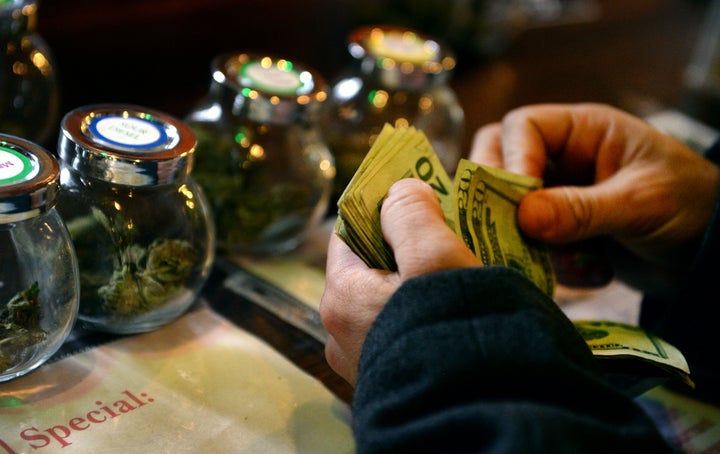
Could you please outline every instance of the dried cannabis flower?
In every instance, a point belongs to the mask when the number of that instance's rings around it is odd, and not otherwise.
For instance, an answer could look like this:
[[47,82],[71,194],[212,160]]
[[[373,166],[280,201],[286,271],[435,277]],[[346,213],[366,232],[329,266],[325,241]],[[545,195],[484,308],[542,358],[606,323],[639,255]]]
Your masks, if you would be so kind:
[[121,268],[114,272],[109,283],[98,290],[99,294],[104,299],[103,308],[114,315],[129,316],[149,311],[163,304],[171,297],[182,290],[184,283],[189,275],[197,255],[194,249],[187,241],[178,240],[158,239],[151,244],[146,253],[145,249],[136,244],[129,246],[124,253]]
[[36,280],[29,288],[15,295],[0,312],[0,371],[4,371],[23,361],[27,355],[26,349],[45,340],[48,333],[40,328],[41,309],[39,301],[39,286]]
[[[187,240],[159,238],[146,247],[135,242],[127,228],[127,221],[120,215],[115,216],[112,221],[99,209],[92,207],[92,215],[76,219],[68,224],[80,265],[83,300],[80,310],[85,314],[99,315],[111,317],[129,317],[143,314],[162,306],[183,290],[185,284],[198,257],[198,252]],[[110,258],[97,252],[97,244],[105,242],[106,234],[110,234],[112,254]],[[113,272],[108,280],[106,273],[109,264]]]

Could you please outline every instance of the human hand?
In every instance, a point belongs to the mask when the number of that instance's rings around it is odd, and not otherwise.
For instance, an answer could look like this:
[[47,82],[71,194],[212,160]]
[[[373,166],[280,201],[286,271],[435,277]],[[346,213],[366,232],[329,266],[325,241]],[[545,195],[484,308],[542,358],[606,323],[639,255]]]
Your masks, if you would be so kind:
[[524,107],[510,112],[501,122],[481,128],[476,134],[470,159],[487,165],[505,168],[514,172],[544,178],[547,188],[528,194],[521,202],[518,212],[519,227],[528,236],[551,243],[569,243],[589,238],[610,235],[631,255],[611,256],[618,276],[646,292],[671,290],[690,264],[712,215],[720,184],[720,172],[718,168],[673,138],[662,133],[638,118],[608,106],[593,104],[561,105],[548,104]]
[[394,184],[390,189],[381,209],[381,222],[383,234],[394,253],[398,271],[392,272],[369,268],[339,237],[333,235],[329,242],[326,269],[326,284],[320,307],[321,319],[329,335],[325,348],[326,358],[330,366],[353,386],[356,382],[358,361],[363,344],[373,322],[392,294],[406,280],[433,272],[447,269],[481,265],[481,263],[454,232],[446,224],[442,210],[434,191],[425,183],[417,179],[405,179]]

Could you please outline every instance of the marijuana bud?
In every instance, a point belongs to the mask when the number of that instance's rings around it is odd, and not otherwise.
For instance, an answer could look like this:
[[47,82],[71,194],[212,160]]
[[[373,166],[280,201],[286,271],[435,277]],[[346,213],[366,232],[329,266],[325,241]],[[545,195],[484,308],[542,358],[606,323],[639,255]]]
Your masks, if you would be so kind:
[[9,301],[6,309],[8,320],[15,325],[32,330],[39,329],[40,314],[39,293],[39,286],[36,280],[29,288],[20,292]]
[[181,290],[189,276],[197,256],[197,252],[188,241],[172,239],[155,239],[147,250],[136,244],[129,245],[121,255],[120,269],[115,270],[109,282],[97,291],[103,300],[103,309],[115,316],[130,316],[145,313],[162,305]]
[[41,312],[39,298],[39,286],[36,280],[30,287],[13,296],[4,309],[0,311],[0,372],[6,370],[23,361],[26,354],[25,350],[33,345],[44,341],[47,335],[40,327]]
[[150,245],[146,271],[147,274],[151,275],[160,282],[169,283],[181,283],[185,281],[189,275],[197,256],[196,250],[186,241],[162,239],[157,239]]

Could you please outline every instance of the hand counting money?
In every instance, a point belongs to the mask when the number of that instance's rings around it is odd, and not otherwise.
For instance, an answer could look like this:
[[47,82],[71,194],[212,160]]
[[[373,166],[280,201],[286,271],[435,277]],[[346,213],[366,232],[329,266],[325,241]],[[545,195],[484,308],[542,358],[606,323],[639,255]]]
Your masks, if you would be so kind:
[[523,195],[541,186],[542,180],[484,166],[463,159],[459,164],[454,183],[446,172],[425,135],[413,127],[395,128],[386,124],[338,201],[339,213],[335,231],[367,265],[378,269],[395,270],[396,266],[393,256],[382,236],[380,221],[380,207],[390,186],[400,179],[412,177],[425,181],[434,189],[440,201],[448,226],[456,232],[485,265],[500,264],[514,268],[523,273],[547,294],[553,296],[555,277],[548,253],[543,246],[524,237],[518,229],[516,218],[517,207]]
[[[544,245],[524,236],[517,226],[517,208],[524,195],[543,186],[540,179],[512,173],[507,170],[480,165],[464,159],[459,162],[453,181],[445,171],[424,134],[412,127],[396,128],[386,124],[338,201],[338,216],[335,231],[369,267],[388,270],[397,270],[392,252],[383,238],[380,221],[380,209],[389,188],[397,181],[404,178],[418,178],[428,183],[438,196],[447,224],[484,265],[501,265],[517,269],[551,298],[554,293],[556,280],[549,254]],[[662,375],[677,378],[692,386],[687,365],[682,354],[669,344],[637,327],[602,321],[579,321],[576,326],[594,355],[603,360],[629,359],[651,365]]]

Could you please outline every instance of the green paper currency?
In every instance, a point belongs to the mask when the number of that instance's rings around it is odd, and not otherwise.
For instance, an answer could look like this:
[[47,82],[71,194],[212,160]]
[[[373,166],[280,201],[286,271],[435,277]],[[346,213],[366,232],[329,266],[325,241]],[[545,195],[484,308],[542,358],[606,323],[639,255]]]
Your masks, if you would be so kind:
[[396,269],[395,261],[389,248],[382,235],[380,223],[380,208],[389,188],[400,179],[412,177],[425,181],[434,189],[440,201],[449,224],[453,221],[448,215],[452,209],[452,181],[446,172],[425,135],[412,127],[396,129],[386,124],[338,201],[339,214],[336,232],[370,267],[381,269],[392,270]]
[[690,378],[690,371],[685,358],[677,348],[660,338],[648,332],[637,326],[611,321],[585,320],[577,320],[573,322],[595,357],[606,359],[629,359],[640,360],[658,367],[669,374],[675,376],[693,388],[694,384]]

